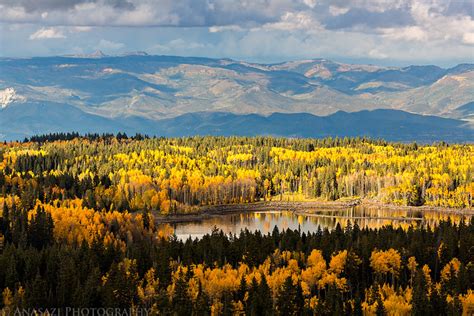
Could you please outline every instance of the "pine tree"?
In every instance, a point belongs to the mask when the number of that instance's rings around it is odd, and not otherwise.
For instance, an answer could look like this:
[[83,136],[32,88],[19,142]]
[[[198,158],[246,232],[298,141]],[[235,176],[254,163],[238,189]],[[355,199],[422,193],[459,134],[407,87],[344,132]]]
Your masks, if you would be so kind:
[[248,289],[247,288],[247,283],[245,277],[246,276],[242,276],[240,282],[239,288],[236,295],[236,300],[240,301],[243,303],[244,303],[245,297]]
[[28,234],[28,243],[37,249],[41,249],[51,244],[54,241],[53,228],[54,225],[50,214],[46,213],[43,207],[38,207],[35,216],[32,218],[28,227],[27,236]]
[[210,313],[210,302],[208,297],[204,291],[202,289],[202,285],[200,281],[198,281],[198,293],[194,305],[193,303],[192,315],[194,316],[209,315]]
[[47,294],[48,285],[45,279],[41,276],[38,271],[34,280],[28,287],[26,293],[27,294],[26,301],[27,306],[31,308],[43,308],[48,307]]
[[182,316],[188,315],[192,309],[192,302],[188,294],[188,283],[184,274],[181,269],[178,274],[177,278],[174,284],[174,289],[172,297],[172,303],[173,311],[178,315]]
[[380,295],[378,295],[377,297],[376,304],[377,302],[376,311],[376,316],[383,316],[387,315],[387,313],[383,303],[382,299]]
[[12,242],[17,246],[26,247],[28,240],[27,233],[28,225],[27,212],[20,210],[16,210],[16,207],[12,207],[12,213],[13,219],[11,233],[12,238]]
[[387,315],[387,312],[383,303],[382,297],[380,292],[380,288],[378,284],[374,287],[373,292],[371,293],[375,295],[376,307],[376,316],[383,316]]
[[431,308],[433,312],[439,315],[445,315],[447,306],[446,303],[446,296],[440,294],[436,288],[436,287],[433,283],[431,290],[430,302]]
[[453,298],[453,300],[448,304],[447,309],[447,315],[450,316],[455,316],[462,315],[462,305],[457,295],[456,294]]
[[414,282],[413,292],[412,305],[412,311],[413,315],[427,315],[431,313],[430,307],[430,303],[428,298],[427,283],[422,270],[418,267],[416,274]]
[[135,260],[125,259],[118,264],[113,263],[108,273],[107,273],[103,287],[102,295],[105,307],[128,308],[138,300],[137,292],[138,282],[138,275],[136,272],[136,265],[134,261]]
[[142,213],[143,221],[143,225],[144,229],[148,230],[150,227],[150,217],[149,212],[148,210],[144,210]]
[[362,303],[359,293],[356,293],[355,300],[354,299],[354,304],[353,315],[356,316],[363,316]]
[[287,277],[280,291],[277,296],[276,307],[276,315],[301,315],[303,307],[301,287],[298,285],[300,284],[294,285],[291,277]]
[[260,309],[261,314],[259,315],[271,315],[272,313],[273,305],[271,291],[265,276],[262,276],[262,278],[258,288],[258,293]]
[[3,205],[2,220],[2,224],[1,231],[4,237],[4,239],[5,243],[10,242],[11,242],[11,231],[10,224],[11,226],[10,216],[10,212],[7,204],[5,200]]

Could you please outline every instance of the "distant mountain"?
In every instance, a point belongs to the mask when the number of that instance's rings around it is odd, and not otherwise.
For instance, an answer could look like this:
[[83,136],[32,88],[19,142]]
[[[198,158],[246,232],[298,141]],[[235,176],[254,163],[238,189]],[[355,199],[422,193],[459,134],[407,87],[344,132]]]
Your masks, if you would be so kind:
[[21,140],[25,137],[37,134],[52,133],[66,131],[77,131],[81,133],[96,132],[100,133],[111,132],[115,133],[125,129],[122,123],[103,117],[86,113],[73,106],[54,103],[24,103],[7,107],[0,111],[0,139],[17,139]]
[[[222,133],[239,133],[230,128],[239,122],[245,124],[254,119],[256,125],[245,127],[261,134],[308,136],[323,135],[326,130],[331,134],[337,134],[336,126],[344,135],[366,133],[378,137],[383,134],[383,128],[369,130],[367,126],[357,126],[378,115],[393,115],[400,112],[382,112],[365,110],[390,109],[419,114],[474,121],[474,115],[470,105],[474,100],[474,64],[463,64],[447,69],[434,66],[388,67],[345,64],[322,59],[285,62],[277,64],[262,64],[224,59],[166,56],[150,56],[143,52],[134,52],[118,56],[110,56],[98,51],[89,55],[20,59],[0,58],[0,130],[9,137],[56,130],[98,131],[143,130],[142,126],[149,128],[151,134],[184,134],[179,129],[189,129],[190,133],[211,133],[217,117],[228,123]],[[283,116],[285,118],[310,120],[311,126],[295,125],[298,130],[285,130],[277,115],[307,113],[316,116]],[[430,133],[443,133],[427,122],[435,122],[434,118],[411,116],[405,118],[420,120],[419,134],[422,139],[433,137]],[[452,139],[465,134],[461,121],[443,121],[463,130],[442,134]],[[377,118],[371,125],[383,120],[393,128],[402,121],[391,122],[391,118]],[[179,123],[190,118],[199,119],[200,126]],[[404,134],[404,125],[398,130],[405,136],[411,139],[414,125]],[[349,129],[335,119],[353,120]],[[167,131],[158,127],[167,125]],[[386,136],[395,139],[394,133]],[[309,132],[315,125],[317,131]],[[424,131],[429,125],[431,129]]]
[[351,112],[367,109],[392,108],[417,113],[459,118],[455,113],[456,108],[474,100],[474,64],[462,64],[447,70],[436,66],[382,67],[371,65],[355,65],[339,63],[323,59],[306,60],[267,65],[223,59],[165,56],[150,56],[142,52],[131,53],[123,56],[107,56],[101,50],[89,55],[20,59],[0,59],[0,91],[13,88],[16,95],[29,102],[53,102],[72,105],[86,112],[109,117],[132,115],[155,119],[169,118],[188,113],[204,111],[224,111],[239,114],[270,114],[275,112],[290,113],[304,112],[319,115],[327,115],[341,110]]
[[453,116],[455,116],[459,118],[470,119],[468,120],[474,121],[474,101],[465,104],[457,108],[453,111]]
[[303,113],[286,114],[282,113],[274,113],[268,116],[263,116],[255,114],[239,115],[228,113],[190,113],[175,118],[162,120],[157,122],[158,134],[166,136],[215,135],[229,136],[234,135],[247,136],[264,135],[294,137],[309,137],[318,138],[331,136],[348,137],[364,136],[397,141],[411,141],[415,140],[425,142],[444,140],[465,142],[466,141],[474,141],[474,130],[467,128],[465,122],[431,116],[423,116],[395,110],[377,110],[369,111],[365,110],[359,112],[349,113],[340,111],[334,114],[324,117]]
[[78,58],[101,58],[109,56],[107,55],[100,50],[96,50],[96,51],[90,54],[80,54],[66,55],[63,57]]
[[265,135],[291,137],[311,137],[318,138],[332,136],[347,137],[363,136],[398,141],[409,141],[430,142],[443,140],[447,141],[466,142],[474,142],[474,130],[469,128],[464,121],[412,114],[396,110],[378,110],[349,113],[340,111],[331,115],[323,117],[305,113],[274,113],[268,116],[253,114],[240,115],[222,112],[206,112],[190,113],[171,118],[156,121],[137,116],[110,118],[86,113],[72,106],[53,103],[46,104],[32,103],[24,104],[17,106],[0,109],[0,139],[22,139],[33,135],[58,132],[101,133],[110,133],[125,132],[131,135],[138,133],[157,136],[230,135],[247,136]]

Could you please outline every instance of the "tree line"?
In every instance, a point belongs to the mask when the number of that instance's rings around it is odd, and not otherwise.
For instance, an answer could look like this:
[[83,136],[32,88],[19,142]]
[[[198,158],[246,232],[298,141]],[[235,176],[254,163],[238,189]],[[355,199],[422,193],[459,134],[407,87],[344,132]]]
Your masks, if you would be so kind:
[[424,205],[445,207],[472,208],[474,192],[473,170],[474,162],[474,145],[450,145],[443,143],[428,145],[389,143],[382,140],[371,140],[362,138],[304,139],[225,137],[152,138],[140,135],[129,137],[125,135],[87,135],[79,138],[75,133],[33,137],[34,142],[10,143],[0,146],[0,189],[3,196],[23,194],[21,201],[31,208],[37,200],[48,203],[58,199],[82,199],[85,205],[96,210],[141,211],[145,209],[164,214],[195,211],[199,206],[208,205],[252,202],[262,200],[302,200],[309,199],[336,200],[342,198],[366,198],[392,204],[416,206]]

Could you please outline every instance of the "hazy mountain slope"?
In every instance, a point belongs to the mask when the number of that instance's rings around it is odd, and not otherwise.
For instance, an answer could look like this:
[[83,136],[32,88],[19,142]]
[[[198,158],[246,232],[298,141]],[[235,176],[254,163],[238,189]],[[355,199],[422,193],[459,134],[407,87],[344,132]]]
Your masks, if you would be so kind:
[[101,133],[110,133],[125,132],[129,134],[141,133],[151,135],[166,136],[213,135],[242,135],[246,136],[267,135],[293,137],[366,136],[403,141],[415,140],[425,142],[441,140],[452,141],[474,141],[474,130],[466,127],[464,121],[419,115],[393,110],[360,111],[352,113],[338,112],[329,116],[322,117],[304,113],[287,114],[283,113],[274,113],[267,117],[255,114],[239,115],[221,112],[208,112],[190,113],[172,118],[155,121],[136,116],[109,118],[83,112],[73,106],[54,103],[22,103],[12,105],[0,110],[0,139],[20,139],[37,134],[76,131],[82,133],[94,132]]
[[465,104],[459,107],[455,110],[453,114],[458,117],[466,119],[472,121],[474,121],[474,101]]
[[310,114],[300,113],[291,114],[275,113],[267,117],[253,114],[245,115],[238,115],[227,113],[197,113],[187,114],[171,119],[159,121],[158,125],[163,135],[170,136],[207,135],[242,135],[246,136],[263,135],[285,136],[290,137],[365,136],[403,141],[413,140],[429,142],[439,140],[462,141],[474,141],[474,130],[464,127],[465,123],[457,120],[446,119],[430,116],[422,116],[394,110],[376,110],[374,111],[363,111],[352,113],[340,112],[324,117],[315,116]]
[[449,74],[444,76],[429,86],[424,86],[396,94],[391,93],[382,95],[387,101],[391,102],[392,107],[418,113],[431,114],[448,117],[456,117],[463,118],[454,114],[459,107],[474,100],[474,70],[464,72],[455,74]]
[[464,64],[446,70],[435,66],[413,66],[402,68],[344,64],[321,59],[298,61],[269,65],[221,59],[163,56],[151,56],[140,54],[113,57],[104,55],[99,52],[93,56],[33,58],[29,59],[0,59],[0,95],[1,107],[23,102],[35,103],[48,102],[71,105],[85,112],[111,118],[126,116],[138,116],[154,120],[174,117],[188,113],[207,111],[212,112],[220,111],[241,114],[253,113],[266,115],[277,112],[288,113],[306,112],[318,115],[327,115],[341,110],[351,112],[367,109],[390,108],[425,114],[433,114],[445,117],[462,118],[456,108],[474,100],[474,65]]
[[0,109],[0,139],[22,139],[28,136],[40,134],[71,131],[76,131],[80,133],[109,133],[126,132],[131,133],[144,132],[153,127],[154,122],[141,118],[130,118],[112,119],[86,113],[78,109],[73,106],[55,103],[22,103]]
[[383,67],[372,65],[354,65],[335,62],[323,59],[315,59],[317,60],[297,61],[284,63],[271,66],[271,69],[283,69],[300,73],[309,78],[314,79],[335,89],[351,94],[358,92],[368,92],[397,91],[429,84],[435,82],[449,71],[436,66],[411,66],[402,68],[392,67]]

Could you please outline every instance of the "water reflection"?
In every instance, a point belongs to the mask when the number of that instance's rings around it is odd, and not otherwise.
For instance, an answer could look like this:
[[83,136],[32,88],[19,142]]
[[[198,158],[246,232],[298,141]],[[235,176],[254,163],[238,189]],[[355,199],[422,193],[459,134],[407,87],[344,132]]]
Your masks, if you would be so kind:
[[[172,224],[171,227],[167,224],[161,227],[163,230],[171,228],[179,239],[185,239],[190,236],[193,238],[199,238],[206,234],[211,232],[214,227],[220,229],[226,233],[238,234],[241,230],[246,229],[253,231],[258,230],[265,234],[270,233],[276,225],[280,230],[289,229],[299,229],[303,232],[316,232],[319,226],[322,230],[323,228],[334,229],[338,223],[344,228],[350,221],[352,224],[356,223],[361,227],[378,228],[391,224],[397,227],[407,228],[411,225],[427,225],[434,226],[441,220],[446,220],[449,218],[456,223],[460,222],[462,215],[436,211],[402,210],[387,209],[372,207],[359,207],[349,209],[339,210],[315,210],[304,214],[300,214],[289,211],[268,212],[252,212],[222,215],[199,221],[183,223]],[[465,217],[468,221],[471,217]]]

